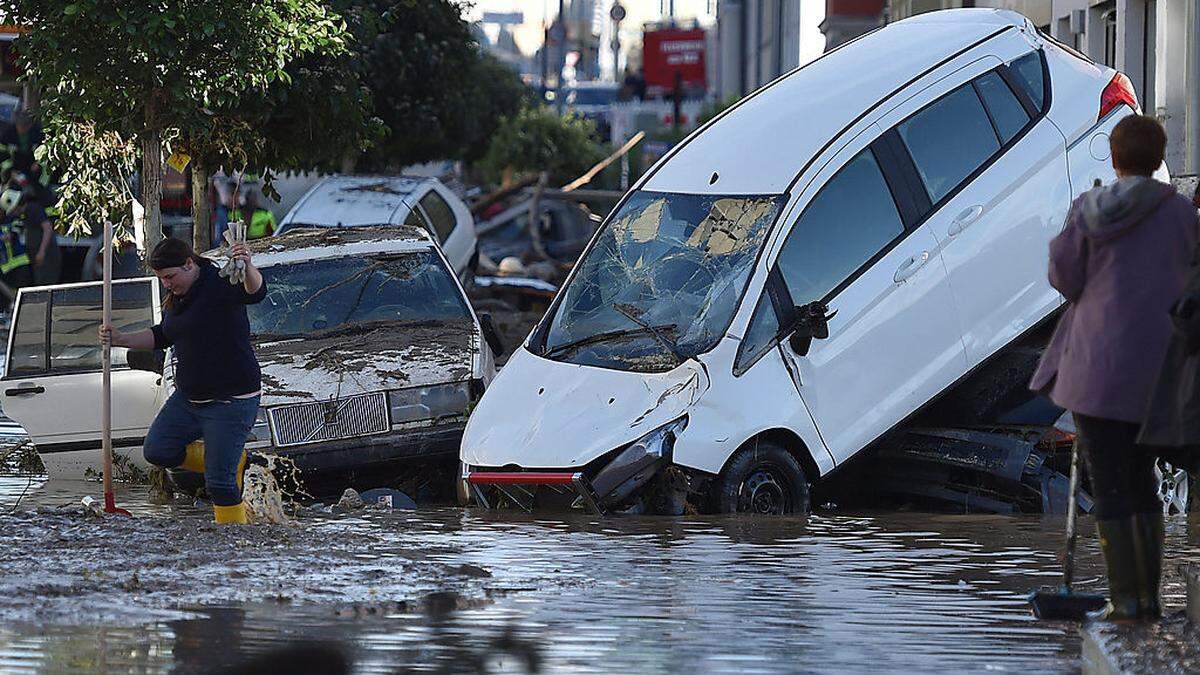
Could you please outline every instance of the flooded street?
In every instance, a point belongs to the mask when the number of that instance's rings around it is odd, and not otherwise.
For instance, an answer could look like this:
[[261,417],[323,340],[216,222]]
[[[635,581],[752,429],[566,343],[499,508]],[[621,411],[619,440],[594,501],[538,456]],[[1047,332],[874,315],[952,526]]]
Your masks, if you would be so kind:
[[[97,519],[57,505],[77,504],[90,484],[43,484],[43,478],[0,477],[0,617],[0,670],[202,672],[296,641],[326,643],[344,651],[358,672],[499,670],[654,672],[683,671],[819,672],[876,671],[881,661],[898,670],[947,671],[971,669],[1071,671],[1077,668],[1078,640],[1074,626],[1034,622],[1024,599],[1032,588],[1057,582],[1061,520],[905,513],[834,514],[755,520],[741,517],[619,518],[600,521],[583,515],[548,518],[460,509],[303,515],[292,524],[225,530],[211,526],[208,510],[190,505],[154,506],[142,492],[122,491],[117,502],[135,512],[134,519]],[[1173,609],[1184,603],[1174,561],[1200,558],[1200,542],[1179,519],[1169,524],[1165,601]],[[1099,588],[1100,561],[1093,537],[1084,540],[1079,577],[1085,587]],[[11,511],[22,492],[21,511]]]

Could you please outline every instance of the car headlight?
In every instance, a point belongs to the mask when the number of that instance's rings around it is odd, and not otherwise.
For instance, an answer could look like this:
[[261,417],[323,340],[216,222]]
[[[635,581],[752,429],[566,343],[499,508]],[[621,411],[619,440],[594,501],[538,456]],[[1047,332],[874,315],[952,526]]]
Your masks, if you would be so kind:
[[268,419],[268,411],[261,407],[258,410],[255,423],[251,430],[246,442],[250,443],[271,442],[271,436]]
[[684,415],[653,430],[634,441],[601,469],[592,480],[592,488],[602,504],[613,505],[623,503],[651,479],[658,470],[669,460],[677,437],[687,426],[688,416]]
[[449,417],[460,417],[465,415],[471,400],[470,381],[458,382],[388,391],[388,398],[392,424],[395,425],[428,420],[436,421]]

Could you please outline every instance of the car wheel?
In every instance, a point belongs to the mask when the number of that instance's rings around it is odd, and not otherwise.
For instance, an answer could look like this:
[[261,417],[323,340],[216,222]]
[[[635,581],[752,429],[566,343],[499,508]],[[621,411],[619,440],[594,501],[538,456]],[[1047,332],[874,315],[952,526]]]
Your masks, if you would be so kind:
[[1161,460],[1155,463],[1155,477],[1158,483],[1158,495],[1163,504],[1164,515],[1176,515],[1187,514],[1189,510],[1190,477],[1186,470]]
[[720,513],[751,513],[763,515],[779,515],[808,512],[809,506],[809,490],[805,474],[798,461],[784,448],[774,443],[761,441],[737,452],[728,463],[713,487],[713,498],[715,510]]

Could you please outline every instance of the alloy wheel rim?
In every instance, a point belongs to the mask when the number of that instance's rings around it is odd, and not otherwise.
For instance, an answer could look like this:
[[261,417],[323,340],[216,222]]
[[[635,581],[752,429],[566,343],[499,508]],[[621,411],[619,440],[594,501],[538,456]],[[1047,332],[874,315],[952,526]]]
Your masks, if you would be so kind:
[[1175,467],[1168,462],[1156,462],[1155,467],[1155,474],[1158,484],[1158,495],[1163,504],[1164,515],[1186,514],[1188,510],[1189,494],[1189,476],[1185,469]]

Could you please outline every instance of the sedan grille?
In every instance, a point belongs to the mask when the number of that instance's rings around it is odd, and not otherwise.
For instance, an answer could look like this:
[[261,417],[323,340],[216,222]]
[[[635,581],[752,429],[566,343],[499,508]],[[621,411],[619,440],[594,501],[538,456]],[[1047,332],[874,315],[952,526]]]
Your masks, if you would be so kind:
[[383,392],[273,408],[269,412],[276,447],[283,447],[383,433],[390,429],[386,396]]

